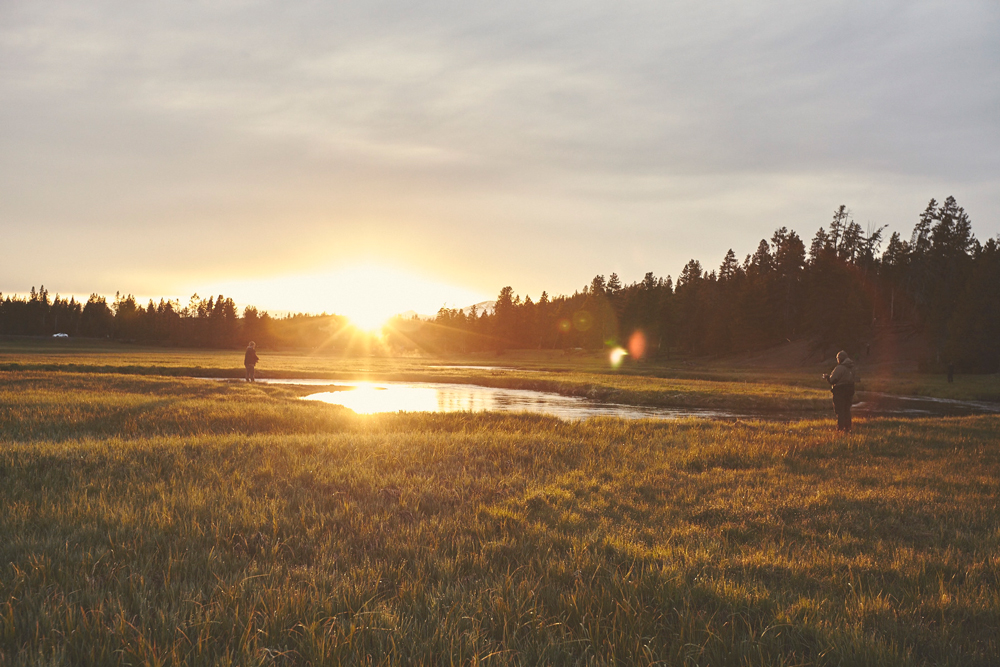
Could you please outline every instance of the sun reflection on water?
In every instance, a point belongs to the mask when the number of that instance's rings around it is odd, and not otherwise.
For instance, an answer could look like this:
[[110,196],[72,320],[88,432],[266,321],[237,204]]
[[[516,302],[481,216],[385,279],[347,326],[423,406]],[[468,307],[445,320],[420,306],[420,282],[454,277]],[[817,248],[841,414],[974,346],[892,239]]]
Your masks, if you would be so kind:
[[[647,417],[674,418],[694,415],[712,417],[727,416],[725,412],[623,405],[597,402],[586,399],[530,390],[508,389],[453,383],[355,382],[339,385],[339,390],[321,392],[302,397],[303,399],[344,406],[359,414],[371,414],[391,412],[472,412],[491,411],[543,413],[565,419],[579,419],[603,415],[633,418]],[[294,380],[273,380],[277,383],[294,383]]]
[[334,392],[322,392],[305,397],[306,399],[342,405],[359,414],[371,414],[383,412],[410,411],[423,411],[434,412],[439,411],[437,390],[426,387],[375,385],[371,383],[359,383],[351,388]]
[[495,390],[478,391],[474,388],[462,386],[453,389],[442,385],[426,386],[417,386],[365,383],[359,383],[340,391],[316,393],[303,398],[341,405],[359,414],[370,414],[401,411],[440,412],[469,411],[474,412],[499,409],[511,409],[513,401],[509,397],[499,396]]

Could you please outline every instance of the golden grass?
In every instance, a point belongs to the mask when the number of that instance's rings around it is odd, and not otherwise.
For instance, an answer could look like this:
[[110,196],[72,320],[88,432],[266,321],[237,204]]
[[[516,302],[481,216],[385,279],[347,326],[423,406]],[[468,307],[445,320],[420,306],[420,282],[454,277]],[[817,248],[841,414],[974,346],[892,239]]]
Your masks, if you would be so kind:
[[604,418],[572,423],[535,415],[469,414],[398,414],[361,417],[334,406],[298,401],[286,388],[114,374],[0,372],[0,664],[432,664],[993,665],[1000,656],[996,628],[1000,626],[999,417],[858,421],[854,435],[838,436],[829,421],[770,422],[632,421]]
[[[301,378],[343,380],[378,380],[468,383],[514,389],[530,389],[636,405],[759,411],[813,411],[830,409],[830,393],[817,378],[813,388],[780,382],[656,377],[627,371],[616,372],[605,362],[603,372],[588,371],[595,362],[591,355],[579,361],[580,369],[571,364],[545,369],[505,358],[456,360],[473,361],[478,365],[514,363],[510,369],[485,369],[449,367],[446,360],[418,358],[356,358],[287,352],[263,354],[258,373],[263,378]],[[230,351],[181,350],[127,346],[109,342],[43,341],[6,341],[0,341],[0,371],[58,371],[88,374],[116,374],[239,378],[244,376],[241,353]]]
[[[628,360],[618,369],[612,368],[606,353],[563,353],[559,351],[511,351],[499,356],[494,354],[391,357],[347,357],[319,352],[261,350],[260,376],[275,378],[324,378],[334,380],[379,380],[461,382],[517,389],[536,389],[634,404],[681,407],[724,408],[743,411],[804,411],[829,409],[829,393],[819,374],[830,368],[767,370],[719,366],[719,362],[656,361],[637,363]],[[51,371],[239,378],[244,375],[241,350],[204,350],[139,346],[107,341],[78,339],[60,340],[2,338],[0,342],[0,371]],[[1000,402],[1000,375],[960,376],[950,385],[943,375],[877,373],[861,364],[861,390],[954,399]],[[499,370],[459,368],[464,365],[505,367]]]

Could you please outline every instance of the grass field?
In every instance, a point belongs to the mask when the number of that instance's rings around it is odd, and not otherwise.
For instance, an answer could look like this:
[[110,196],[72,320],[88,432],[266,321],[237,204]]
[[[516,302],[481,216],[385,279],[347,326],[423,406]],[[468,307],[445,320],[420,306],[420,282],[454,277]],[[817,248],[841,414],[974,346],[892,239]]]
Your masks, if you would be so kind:
[[[995,665],[1000,659],[1000,487],[1000,417],[860,421],[852,436],[837,436],[829,419],[796,423],[592,420],[573,423],[540,416],[479,413],[358,415],[335,406],[299,401],[291,388],[202,381],[151,374],[7,369],[0,378],[0,664],[193,664],[298,665],[342,664]],[[204,367],[223,368],[221,356],[181,352]],[[5,363],[27,367],[58,362],[7,358]]]
[[[514,351],[498,356],[494,354],[454,356],[444,359],[420,357],[346,357],[295,351],[261,351],[260,377],[347,380],[379,380],[460,382],[515,389],[533,389],[637,405],[697,408],[726,408],[738,411],[829,411],[830,394],[819,374],[830,369],[822,367],[778,371],[723,367],[705,363],[696,366],[686,362],[626,363],[615,370],[604,353],[563,353],[559,351]],[[0,371],[49,371],[237,378],[243,375],[241,350],[197,350],[129,345],[107,341],[0,338]],[[942,376],[918,374],[870,375],[862,364],[862,390],[955,399],[1000,402],[1000,375],[962,376],[952,385]],[[493,370],[463,366],[499,367]]]

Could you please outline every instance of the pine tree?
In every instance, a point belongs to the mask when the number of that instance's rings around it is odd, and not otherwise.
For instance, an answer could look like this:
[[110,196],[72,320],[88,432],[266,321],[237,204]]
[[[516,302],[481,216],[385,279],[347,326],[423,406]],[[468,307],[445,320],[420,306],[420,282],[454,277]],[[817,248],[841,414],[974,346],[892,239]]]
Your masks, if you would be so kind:
[[723,261],[718,271],[719,279],[723,281],[727,281],[733,279],[736,275],[740,268],[738,260],[736,258],[734,251],[730,248],[725,256]]
[[509,347],[513,339],[515,322],[514,303],[514,294],[511,286],[506,286],[501,289],[496,301],[493,312],[495,345],[497,350],[501,351]]
[[607,285],[607,291],[612,294],[616,294],[618,292],[622,289],[622,285],[619,278],[617,274],[613,272],[610,275]]
[[832,219],[828,236],[828,247],[839,254],[843,240],[843,236],[848,226],[851,222],[850,217],[850,211],[842,203],[835,212]]

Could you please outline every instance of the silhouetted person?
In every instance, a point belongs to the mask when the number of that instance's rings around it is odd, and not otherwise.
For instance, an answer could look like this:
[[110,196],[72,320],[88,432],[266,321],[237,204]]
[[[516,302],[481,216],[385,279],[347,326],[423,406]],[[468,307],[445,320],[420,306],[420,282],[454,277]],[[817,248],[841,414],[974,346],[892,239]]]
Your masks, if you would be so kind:
[[954,363],[948,363],[947,368],[947,379],[948,383],[954,383]]
[[831,373],[822,376],[831,386],[835,411],[838,417],[838,431],[850,432],[852,428],[851,409],[852,401],[855,389],[855,379],[856,375],[854,363],[847,355],[846,351],[840,351],[837,355],[838,364]]
[[255,366],[259,359],[255,350],[255,342],[250,341],[246,350],[244,363],[246,371],[246,382],[255,382]]

